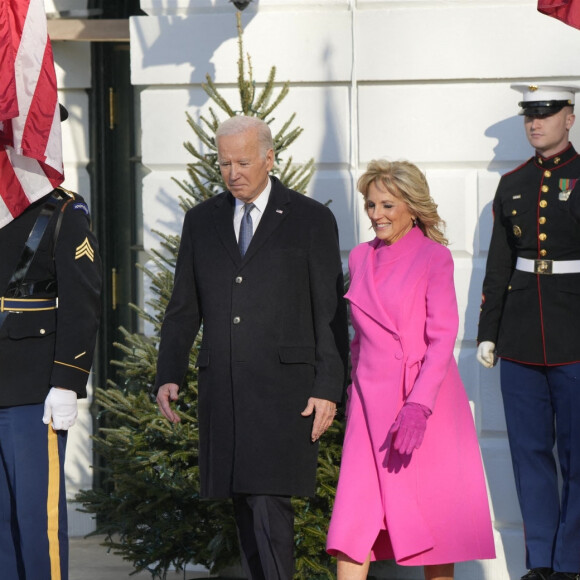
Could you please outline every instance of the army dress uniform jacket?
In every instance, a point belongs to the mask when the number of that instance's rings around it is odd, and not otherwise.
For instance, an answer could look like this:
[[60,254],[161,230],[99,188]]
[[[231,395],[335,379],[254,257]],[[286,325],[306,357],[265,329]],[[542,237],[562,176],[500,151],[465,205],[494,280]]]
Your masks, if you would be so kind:
[[6,297],[6,289],[21,257],[24,246],[40,212],[49,199],[51,194],[40,199],[0,230],[0,293],[5,298],[58,298],[57,309],[9,312],[0,330],[0,406],[12,406],[43,403],[52,385],[76,391],[78,398],[86,397],[86,385],[92,363],[100,312],[101,264],[96,240],[90,229],[90,220],[87,206],[83,198],[60,189],[54,191],[60,198],[19,291]]
[[550,260],[559,261],[580,260],[580,157],[570,144],[564,151],[547,159],[537,155],[501,178],[493,204],[494,222],[484,282],[478,336],[478,342],[489,341],[495,342],[498,356],[517,362],[541,365],[555,365],[580,362],[580,272],[555,274],[526,272],[515,268],[517,257],[543,261],[537,263],[540,271],[550,270]]
[[191,346],[203,322],[203,337],[197,361],[198,373],[199,464],[202,496],[225,499],[235,493],[309,496],[314,495],[318,445],[311,442],[312,417],[300,416],[310,396],[339,402],[343,396],[348,339],[342,270],[336,223],[329,208],[287,188],[274,177],[269,201],[245,255],[242,259],[233,228],[234,197],[226,191],[190,209],[185,217],[172,294],[162,326],[156,388],[166,383],[182,384],[187,370]]

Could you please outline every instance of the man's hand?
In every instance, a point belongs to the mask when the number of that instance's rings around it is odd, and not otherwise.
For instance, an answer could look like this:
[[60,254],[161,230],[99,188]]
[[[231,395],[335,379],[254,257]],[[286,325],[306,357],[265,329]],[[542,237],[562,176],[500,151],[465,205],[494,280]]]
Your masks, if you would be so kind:
[[159,388],[156,399],[160,410],[163,416],[173,423],[179,423],[181,419],[172,408],[170,403],[177,400],[179,395],[179,385],[172,383],[166,383]]
[[47,396],[44,403],[44,408],[43,423],[47,425],[51,423],[54,430],[67,430],[75,423],[77,416],[77,393],[71,390],[56,387],[52,387]]
[[479,344],[476,357],[479,362],[486,368],[492,368],[496,364],[497,360],[495,353],[495,343],[488,341],[484,341]]
[[331,425],[336,415],[336,403],[328,400],[310,397],[306,407],[301,415],[305,417],[311,416],[314,411],[314,420],[311,437],[313,442],[316,442],[320,437]]

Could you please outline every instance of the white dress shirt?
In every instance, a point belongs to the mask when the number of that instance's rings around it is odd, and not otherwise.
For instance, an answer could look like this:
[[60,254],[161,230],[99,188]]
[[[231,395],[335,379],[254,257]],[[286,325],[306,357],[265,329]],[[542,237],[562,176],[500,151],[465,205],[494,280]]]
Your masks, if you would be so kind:
[[[266,208],[271,190],[272,184],[269,178],[265,188],[253,202],[255,206],[251,213],[253,228],[253,234],[255,234],[261,218]],[[241,221],[244,214],[244,208],[245,204],[243,201],[236,198],[235,203],[234,217],[233,222],[236,238],[239,242],[239,234]]]

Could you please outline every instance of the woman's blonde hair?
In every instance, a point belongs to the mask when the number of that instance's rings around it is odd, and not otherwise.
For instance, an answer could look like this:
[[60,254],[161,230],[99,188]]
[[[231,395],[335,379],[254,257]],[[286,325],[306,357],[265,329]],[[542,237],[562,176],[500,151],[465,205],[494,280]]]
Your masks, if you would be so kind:
[[448,245],[448,241],[443,232],[446,225],[437,212],[437,205],[430,195],[429,187],[425,176],[417,166],[407,161],[396,161],[392,162],[382,159],[371,161],[363,175],[358,179],[357,188],[362,194],[366,202],[369,188],[372,183],[380,184],[392,194],[405,202],[411,214],[416,217],[416,225],[421,229],[425,236],[443,245]]

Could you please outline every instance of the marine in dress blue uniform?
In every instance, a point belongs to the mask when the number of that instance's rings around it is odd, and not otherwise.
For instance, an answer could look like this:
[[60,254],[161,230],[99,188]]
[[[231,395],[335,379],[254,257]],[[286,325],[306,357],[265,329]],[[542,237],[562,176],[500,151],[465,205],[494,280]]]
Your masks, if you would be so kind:
[[[501,387],[517,491],[524,524],[527,572],[522,578],[529,580],[560,580],[580,578],[580,229],[580,157],[567,138],[575,119],[573,109],[576,88],[527,84],[511,86],[524,94],[520,106],[528,139],[536,154],[523,164],[501,178],[493,204],[494,222],[484,282],[478,336],[478,361],[489,368],[500,358]],[[560,492],[558,482],[557,461],[561,471],[563,484]],[[557,442],[557,460],[553,452]]]
[[[64,465],[67,430],[76,420],[77,398],[86,397],[86,386],[92,362],[100,311],[101,267],[97,243],[90,229],[89,211],[82,197],[59,188],[37,201],[0,230],[0,388],[0,577],[10,580],[68,580],[68,541]],[[29,245],[33,235],[40,236],[40,243]]]

